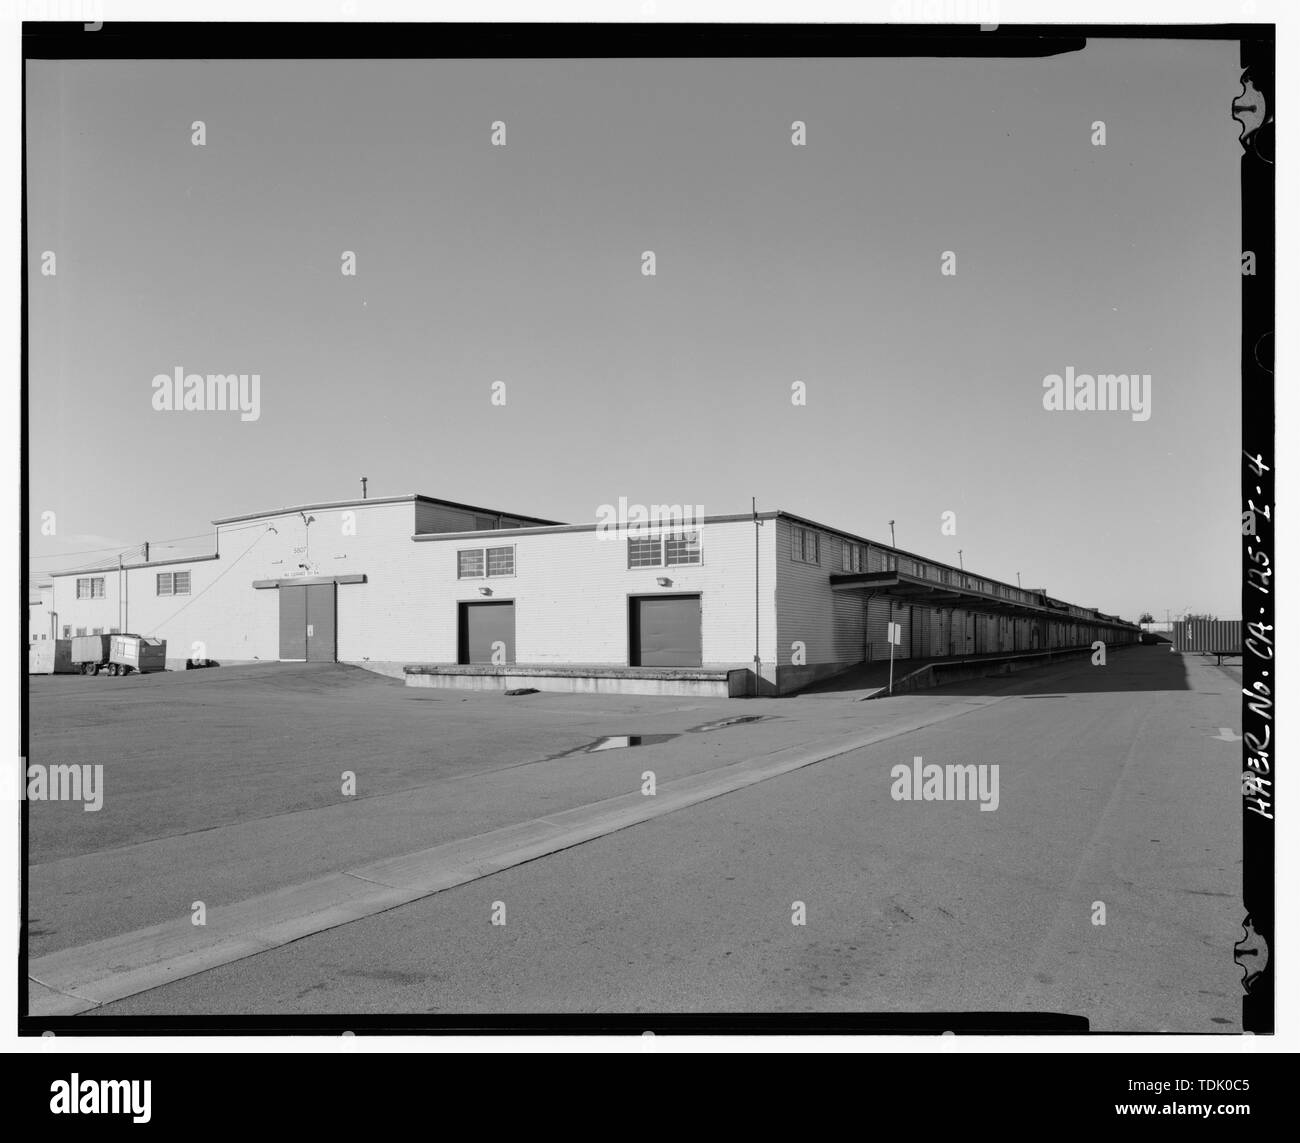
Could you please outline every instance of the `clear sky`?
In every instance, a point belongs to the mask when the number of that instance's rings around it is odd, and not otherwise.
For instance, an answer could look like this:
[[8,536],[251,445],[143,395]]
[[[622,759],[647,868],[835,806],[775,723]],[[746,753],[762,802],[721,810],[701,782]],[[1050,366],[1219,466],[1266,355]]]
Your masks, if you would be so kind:
[[[1237,46],[1229,42],[1092,41],[1083,52],[1039,60],[32,62],[27,65],[32,567],[36,575],[151,540],[156,557],[211,550],[211,519],[270,507],[356,497],[364,474],[372,496],[414,492],[561,520],[590,521],[605,502],[702,504],[708,514],[781,508],[887,542],[892,518],[900,545],[968,568],[1132,618],[1145,609],[1239,614],[1240,242]],[[1072,366],[1079,373],[1150,373],[1152,414],[1044,411],[1042,379]],[[260,414],[156,412],[152,378],[175,370],[261,375]],[[40,535],[41,512],[57,512],[57,536]],[[807,146],[791,146],[792,121],[807,123]],[[957,536],[940,534],[942,512],[957,513]],[[357,275],[340,273],[342,251],[356,252]],[[56,252],[57,275],[39,273],[44,250]],[[490,145],[495,120],[506,122],[507,146]],[[206,123],[206,146],[191,145],[192,121]],[[791,382],[807,385],[807,405],[791,404]],[[943,252],[956,253],[957,275],[940,274]],[[656,276],[641,274],[645,250],[656,252]],[[491,403],[495,381],[506,382],[506,405]],[[1096,120],[1106,123],[1106,146],[1091,143]]]

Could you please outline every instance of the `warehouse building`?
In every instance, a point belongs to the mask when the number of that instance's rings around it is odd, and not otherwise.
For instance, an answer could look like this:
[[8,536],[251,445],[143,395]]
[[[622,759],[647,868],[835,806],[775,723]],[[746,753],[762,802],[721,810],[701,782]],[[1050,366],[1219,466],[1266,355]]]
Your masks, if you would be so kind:
[[416,495],[298,505],[216,520],[213,553],[184,559],[149,559],[148,544],[138,557],[93,568],[55,573],[47,623],[58,637],[124,631],[167,639],[169,668],[208,658],[224,664],[266,661],[340,661],[386,671],[416,684],[502,686],[530,670],[539,688],[704,693],[786,693],[866,661],[890,657],[890,624],[896,624],[893,654],[902,659],[1022,652],[1138,641],[1133,624],[780,511],[701,517],[652,513],[649,522],[567,524]]

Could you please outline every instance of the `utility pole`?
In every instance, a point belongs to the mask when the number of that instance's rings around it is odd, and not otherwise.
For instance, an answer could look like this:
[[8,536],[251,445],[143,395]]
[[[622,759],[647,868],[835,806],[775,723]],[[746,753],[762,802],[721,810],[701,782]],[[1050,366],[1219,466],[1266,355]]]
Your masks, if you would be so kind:
[[362,498],[363,500],[367,499],[367,485],[368,481],[367,477],[363,476],[360,478],[362,487]]
[[958,551],[959,559],[959,566],[961,571],[964,577],[964,567],[963,552],[960,548]]
[[891,530],[891,547],[896,547],[895,532],[895,520],[892,519],[888,522]]
[[755,626],[754,635],[755,639],[754,652],[754,697],[759,697],[759,685],[761,661],[760,654],[760,610],[759,579],[760,557],[759,532],[760,522],[757,515],[756,504],[756,497],[752,497],[751,502],[754,527],[755,572]]
[[1018,589],[1022,589],[1021,580],[1021,574],[1018,570],[1016,574],[1017,576],[1017,581]]

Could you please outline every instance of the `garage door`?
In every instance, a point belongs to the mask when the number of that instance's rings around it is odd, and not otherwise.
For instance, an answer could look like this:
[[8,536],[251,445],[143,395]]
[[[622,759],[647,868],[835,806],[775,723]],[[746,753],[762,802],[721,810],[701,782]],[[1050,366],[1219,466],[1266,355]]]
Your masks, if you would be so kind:
[[702,662],[701,639],[701,610],[700,595],[635,597],[631,600],[630,663],[634,666],[700,666]]
[[463,664],[480,663],[515,663],[515,606],[512,601],[460,603],[458,662]]

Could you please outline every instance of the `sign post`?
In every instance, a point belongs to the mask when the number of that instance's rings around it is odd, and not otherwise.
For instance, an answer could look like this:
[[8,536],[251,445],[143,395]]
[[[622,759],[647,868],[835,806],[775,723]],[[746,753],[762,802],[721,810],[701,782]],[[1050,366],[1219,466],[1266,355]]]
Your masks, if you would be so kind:
[[901,643],[901,625],[894,622],[888,622],[888,638],[890,645],[890,664],[888,693],[892,695],[892,685],[894,654],[894,647]]

